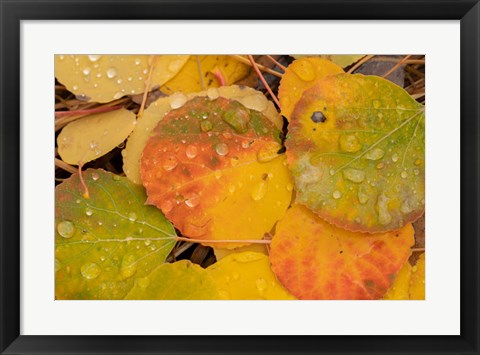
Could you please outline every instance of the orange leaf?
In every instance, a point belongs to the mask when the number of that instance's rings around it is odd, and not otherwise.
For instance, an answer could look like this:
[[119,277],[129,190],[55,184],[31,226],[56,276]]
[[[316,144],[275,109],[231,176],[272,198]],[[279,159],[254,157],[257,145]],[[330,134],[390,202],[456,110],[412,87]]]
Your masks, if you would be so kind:
[[414,230],[410,223],[400,230],[374,235],[350,232],[336,227],[324,221],[303,206],[293,205],[276,227],[276,232],[271,245],[270,257],[273,270],[282,284],[295,296],[300,299],[378,299],[383,297],[392,284],[397,274],[410,255],[410,248],[414,243]]
[[[238,102],[220,97],[213,100],[207,97],[197,97],[187,102],[180,108],[170,111],[159,123],[144,150],[141,163],[142,180],[148,195],[148,202],[159,207],[181,232],[187,237],[205,240],[257,240],[262,238],[284,214],[291,201],[292,186],[284,155],[278,155],[280,146],[278,129],[261,113],[247,108]],[[242,245],[230,243],[223,245],[216,243],[215,246],[232,248]]]

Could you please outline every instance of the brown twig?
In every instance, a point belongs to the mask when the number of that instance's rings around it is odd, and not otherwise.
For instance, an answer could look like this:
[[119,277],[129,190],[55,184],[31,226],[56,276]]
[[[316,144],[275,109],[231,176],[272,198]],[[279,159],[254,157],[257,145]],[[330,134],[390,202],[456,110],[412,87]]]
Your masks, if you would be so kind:
[[153,72],[155,66],[156,58],[153,54],[149,58],[149,63],[148,61],[149,67],[149,71],[147,79],[144,83],[145,87],[145,92],[144,90],[142,101],[139,110],[137,114],[137,120],[141,119],[143,115],[144,110],[148,95],[150,90],[151,84],[151,79]]
[[404,64],[406,60],[411,57],[411,55],[407,55],[388,71],[381,77],[385,78],[395,71],[396,70],[402,65]]
[[[259,64],[256,64],[259,69],[263,71],[278,77],[281,78],[282,78],[283,74],[278,72]],[[251,62],[247,59],[241,56],[237,55],[233,55],[229,56],[245,64],[252,66]]]
[[111,106],[113,107],[104,106],[91,109],[74,110],[68,111],[59,111],[55,112],[55,118],[69,117],[77,115],[83,115],[83,116],[92,114],[96,113],[100,113],[112,111],[117,110],[123,107],[122,105],[117,105],[119,106]]
[[272,56],[268,55],[265,56],[272,61],[274,63],[280,68],[284,71],[286,70],[286,67],[284,66],[274,58]]
[[367,55],[361,59],[353,66],[346,72],[350,74],[352,73],[362,65],[374,57],[374,55]]
[[265,87],[279,108],[280,108],[280,104],[278,100],[268,84],[261,73],[256,64],[252,56],[253,55],[248,55],[248,57],[254,69]]
[[55,166],[59,167],[59,168],[64,170],[73,174],[77,172],[77,169],[61,160],[57,158],[55,158]]

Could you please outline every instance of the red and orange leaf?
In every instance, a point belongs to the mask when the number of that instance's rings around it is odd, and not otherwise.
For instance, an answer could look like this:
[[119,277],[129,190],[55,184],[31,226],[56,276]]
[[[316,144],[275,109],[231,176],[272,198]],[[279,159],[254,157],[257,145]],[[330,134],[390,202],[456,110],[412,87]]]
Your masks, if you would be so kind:
[[281,107],[282,115],[286,117],[289,120],[296,104],[300,99],[304,91],[313,86],[316,81],[329,75],[343,73],[343,69],[334,63],[326,59],[315,57],[305,57],[293,61],[287,68],[282,78],[279,88],[278,95]]
[[414,230],[410,223],[398,231],[372,235],[350,232],[336,227],[324,221],[303,206],[293,205],[276,227],[276,232],[271,245],[270,258],[273,270],[282,284],[295,296],[300,299],[381,299],[392,285],[398,273],[410,255],[410,249],[414,242]]
[[296,106],[290,124],[286,142],[288,163],[294,179],[297,193],[296,202],[307,206],[325,220],[347,230],[374,233],[395,230],[414,221],[423,214],[425,203],[425,108],[417,102],[402,88],[380,77],[344,74],[339,74],[317,81],[315,85],[306,91]]
[[[196,97],[179,108],[171,111],[160,121],[144,149],[141,164],[141,176],[148,195],[148,202],[159,207],[181,232],[187,237],[205,240],[208,246],[208,240],[257,240],[262,238],[284,214],[290,203],[293,188],[284,156],[277,153],[281,147],[279,140],[279,130],[259,112],[247,108],[238,102],[220,97],[213,100],[207,97]],[[233,248],[248,243],[215,243],[215,246]]]

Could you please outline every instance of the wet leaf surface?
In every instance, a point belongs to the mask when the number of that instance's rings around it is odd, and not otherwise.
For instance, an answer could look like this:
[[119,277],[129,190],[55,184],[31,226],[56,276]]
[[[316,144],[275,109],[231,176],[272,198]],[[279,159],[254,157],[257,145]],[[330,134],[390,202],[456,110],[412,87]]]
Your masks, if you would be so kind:
[[425,253],[422,253],[418,259],[416,264],[412,268],[409,291],[410,299],[415,300],[425,300]]
[[[171,111],[159,122],[145,148],[142,158],[142,180],[148,194],[148,202],[160,208],[184,236],[205,240],[207,246],[210,239],[223,240],[244,240],[261,239],[265,233],[270,231],[276,221],[282,217],[291,200],[292,186],[284,156],[277,153],[280,149],[279,132],[271,122],[259,112],[248,109],[238,102],[221,98],[197,97],[187,102],[181,107]],[[214,246],[233,248],[241,245],[237,243],[217,244]]]
[[297,192],[297,202],[307,206],[328,222],[352,231],[378,232],[398,229],[420,217],[424,211],[425,195],[424,169],[425,163],[425,120],[424,107],[411,98],[403,89],[382,78],[371,76],[340,74],[319,81],[304,93],[293,113],[286,142],[289,167],[293,175]]
[[126,147],[122,152],[125,173],[130,180],[137,184],[141,184],[140,167],[140,162],[143,151],[148,140],[154,129],[160,120],[171,110],[191,99],[198,96],[213,98],[222,97],[238,101],[248,108],[260,112],[274,124],[278,129],[282,129],[283,120],[276,110],[273,104],[260,92],[251,88],[234,86],[225,86],[217,89],[213,88],[206,91],[185,95],[178,92],[167,97],[161,98],[156,101],[146,110],[133,131],[129,137]]
[[84,191],[78,175],[74,175],[56,187],[55,228],[55,299],[121,299],[132,289],[135,279],[147,276],[156,267],[164,262],[176,242],[176,235],[173,226],[156,207],[145,205],[146,196],[143,187],[132,184],[128,179],[102,170],[87,169],[82,175],[89,190],[90,198],[86,199],[82,196]]
[[191,56],[185,55],[162,55],[158,56],[140,55],[55,55],[55,77],[82,101],[93,101],[101,103],[113,101],[127,95],[133,95],[145,92],[145,83],[149,73],[150,63],[154,64],[151,80],[151,87],[162,85],[175,76],[182,68]]
[[209,267],[207,270],[216,283],[221,298],[235,300],[255,300],[259,299],[272,300],[290,300],[295,299],[277,280],[271,269],[269,259],[265,254],[253,252],[242,252],[228,255],[221,260]]
[[220,299],[216,284],[207,271],[199,266],[187,260],[183,260],[170,264],[165,264],[158,266],[147,276],[135,279],[135,283],[132,289],[124,299],[139,300],[205,300]]
[[136,121],[136,117],[134,113],[123,108],[121,109],[104,113],[93,114],[74,121],[65,126],[57,137],[58,152],[64,162],[70,164],[77,165],[85,163],[98,158],[108,153],[125,140],[135,127]]
[[284,116],[289,120],[296,104],[300,99],[305,90],[313,86],[316,81],[330,75],[341,73],[343,73],[342,68],[326,59],[315,57],[305,57],[293,61],[287,68],[280,83],[278,94],[280,102],[282,114]]
[[270,258],[273,270],[282,284],[294,295],[300,299],[381,299],[392,285],[398,273],[410,255],[410,249],[414,242],[413,229],[410,223],[398,231],[372,235],[368,234],[350,232],[327,223],[303,206],[293,205],[287,212],[284,218],[277,224],[276,231],[270,250]]

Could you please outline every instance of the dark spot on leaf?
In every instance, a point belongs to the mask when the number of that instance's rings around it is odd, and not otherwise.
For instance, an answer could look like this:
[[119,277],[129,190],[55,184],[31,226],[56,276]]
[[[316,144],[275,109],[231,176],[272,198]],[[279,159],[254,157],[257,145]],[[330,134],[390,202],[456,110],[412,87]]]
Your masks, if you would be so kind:
[[365,287],[369,288],[373,288],[375,285],[374,281],[370,280],[364,280],[364,283]]
[[342,254],[343,252],[343,250],[340,250],[339,253]]
[[263,174],[262,175],[262,180],[265,180],[263,181],[267,180],[268,176],[268,175],[269,174],[265,173]]
[[319,111],[315,111],[311,116],[311,120],[315,123],[322,123],[326,121],[327,119],[323,113],[324,112]]

